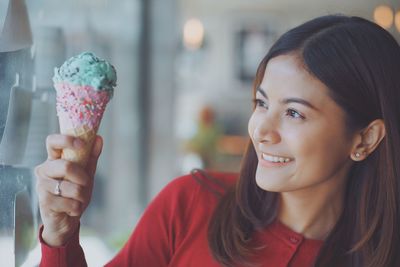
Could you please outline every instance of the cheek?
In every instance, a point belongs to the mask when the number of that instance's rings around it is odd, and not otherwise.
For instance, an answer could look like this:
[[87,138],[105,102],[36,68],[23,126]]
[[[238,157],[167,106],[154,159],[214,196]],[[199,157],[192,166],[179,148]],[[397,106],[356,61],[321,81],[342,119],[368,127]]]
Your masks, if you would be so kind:
[[[297,131],[294,129],[285,131],[285,139],[292,152],[294,157],[297,157],[298,162],[312,162],[312,167],[318,169],[318,166],[323,166],[334,165],[344,160],[347,156],[348,145],[346,141],[346,138],[341,132],[333,130],[328,131],[325,129],[333,129],[329,126],[324,127],[311,127],[304,131]],[[300,164],[300,166],[309,166],[309,164]]]

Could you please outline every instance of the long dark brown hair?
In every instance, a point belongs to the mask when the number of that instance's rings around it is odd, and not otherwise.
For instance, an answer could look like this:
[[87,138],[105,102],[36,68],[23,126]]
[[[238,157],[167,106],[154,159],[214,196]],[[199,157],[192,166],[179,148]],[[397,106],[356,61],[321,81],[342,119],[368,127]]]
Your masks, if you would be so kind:
[[[253,95],[261,82],[269,60],[280,55],[294,53],[300,57],[306,70],[326,85],[332,98],[346,113],[347,130],[351,131],[364,128],[374,119],[384,119],[386,135],[375,151],[363,161],[354,163],[350,171],[347,184],[343,211],[335,226],[326,239],[315,261],[315,266],[332,267],[344,266],[361,267],[378,267],[400,266],[399,258],[400,250],[400,98],[400,49],[398,43],[387,31],[375,24],[362,18],[339,15],[328,15],[311,20],[289,31],[280,37],[259,65],[254,83]],[[278,206],[278,193],[265,191],[258,187],[255,181],[255,175],[258,159],[251,141],[243,159],[238,181],[235,187],[222,198],[214,213],[209,225],[208,234],[209,245],[215,259],[223,265],[228,266],[251,263],[250,258],[258,250],[251,241],[253,235],[264,228],[276,219]]]

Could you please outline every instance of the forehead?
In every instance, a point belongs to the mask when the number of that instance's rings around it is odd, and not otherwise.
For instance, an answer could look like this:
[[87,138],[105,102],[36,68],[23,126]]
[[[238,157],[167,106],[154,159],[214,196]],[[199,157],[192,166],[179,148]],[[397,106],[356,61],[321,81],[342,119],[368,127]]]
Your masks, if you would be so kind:
[[308,72],[296,55],[282,55],[271,59],[267,64],[263,79],[260,86],[267,94],[270,99],[276,98],[278,99],[288,97],[301,97],[311,102],[315,105],[323,105],[327,102],[334,102],[329,95],[328,88],[319,80]]

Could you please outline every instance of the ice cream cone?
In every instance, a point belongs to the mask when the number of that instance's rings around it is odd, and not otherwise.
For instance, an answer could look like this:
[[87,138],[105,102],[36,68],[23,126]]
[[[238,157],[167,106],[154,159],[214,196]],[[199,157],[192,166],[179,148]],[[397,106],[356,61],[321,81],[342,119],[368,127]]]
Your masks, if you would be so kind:
[[114,67],[104,60],[97,57],[92,53],[85,52],[77,56],[73,57],[68,60],[59,68],[55,68],[55,74],[53,78],[54,84],[57,94],[57,114],[59,118],[60,130],[62,134],[80,138],[86,144],[80,149],[64,149],[62,153],[62,158],[79,164],[85,167],[90,156],[93,144],[96,138],[97,132],[107,104],[113,95],[113,88],[116,84],[116,73]]
[[107,92],[94,90],[91,86],[79,86],[66,83],[59,83],[54,86],[57,91],[57,112],[59,120],[60,130],[62,134],[68,135],[80,138],[85,144],[81,149],[64,149],[62,153],[62,158],[71,161],[75,162],[85,167],[90,155],[105,108],[109,100],[109,96]]

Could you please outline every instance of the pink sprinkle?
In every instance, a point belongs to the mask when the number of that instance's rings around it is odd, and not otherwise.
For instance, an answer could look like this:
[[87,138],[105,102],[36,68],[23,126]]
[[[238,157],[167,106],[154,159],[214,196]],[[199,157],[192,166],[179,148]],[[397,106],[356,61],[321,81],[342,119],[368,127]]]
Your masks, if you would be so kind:
[[65,83],[54,84],[57,91],[57,112],[67,112],[75,127],[85,125],[89,126],[91,128],[98,128],[100,121],[110,97],[107,91],[97,91],[90,86],[84,86],[72,85]]

